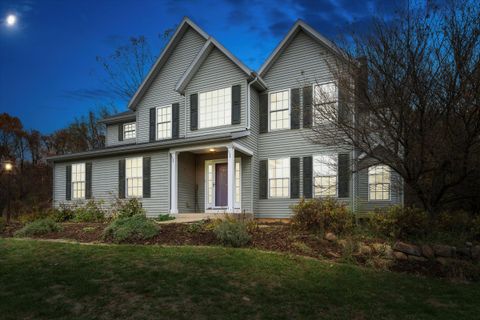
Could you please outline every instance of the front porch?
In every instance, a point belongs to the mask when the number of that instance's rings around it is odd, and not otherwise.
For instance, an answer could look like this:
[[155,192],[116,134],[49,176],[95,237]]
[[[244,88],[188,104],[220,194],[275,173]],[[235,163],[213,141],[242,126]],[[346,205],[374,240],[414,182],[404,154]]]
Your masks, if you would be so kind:
[[[252,171],[253,173],[252,151],[235,142],[228,142],[223,144],[205,145],[174,149],[170,150],[170,214],[177,215],[182,214],[197,215],[202,214],[211,215],[230,213],[253,212]],[[181,218],[187,220],[194,218],[198,220],[198,217],[185,216]]]

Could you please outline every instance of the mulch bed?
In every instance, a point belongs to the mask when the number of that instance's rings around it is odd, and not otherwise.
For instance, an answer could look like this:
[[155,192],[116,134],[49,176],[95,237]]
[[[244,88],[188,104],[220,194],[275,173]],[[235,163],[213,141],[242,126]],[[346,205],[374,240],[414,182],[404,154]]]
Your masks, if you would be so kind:
[[[328,241],[319,236],[293,229],[291,225],[284,224],[259,225],[253,233],[250,247],[270,251],[307,256],[315,258],[325,258],[336,261],[342,260],[342,249],[337,242]],[[201,223],[185,224],[170,223],[159,225],[159,234],[148,240],[129,241],[128,243],[139,244],[176,245],[221,245],[212,230],[204,228]],[[63,231],[36,236],[36,238],[47,239],[63,239],[81,242],[112,242],[108,240],[103,240],[103,231],[107,224],[103,223],[62,223]],[[387,269],[397,272],[439,277],[452,277],[449,271],[437,263],[431,262],[403,261],[394,261]],[[22,224],[13,221],[0,233],[0,237],[12,237],[15,231],[21,228]],[[367,256],[353,255],[349,257],[361,265],[369,265]]]

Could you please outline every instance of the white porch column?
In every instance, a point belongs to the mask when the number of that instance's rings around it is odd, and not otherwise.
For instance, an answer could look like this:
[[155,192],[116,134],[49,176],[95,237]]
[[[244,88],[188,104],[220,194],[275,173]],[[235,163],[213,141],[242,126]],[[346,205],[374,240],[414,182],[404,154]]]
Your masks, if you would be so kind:
[[178,214],[178,152],[174,151],[170,153],[170,161],[171,173],[170,198],[170,214]]
[[235,150],[233,146],[234,145],[229,145],[228,147],[227,145],[228,155],[228,210],[229,214],[234,212],[235,180]]

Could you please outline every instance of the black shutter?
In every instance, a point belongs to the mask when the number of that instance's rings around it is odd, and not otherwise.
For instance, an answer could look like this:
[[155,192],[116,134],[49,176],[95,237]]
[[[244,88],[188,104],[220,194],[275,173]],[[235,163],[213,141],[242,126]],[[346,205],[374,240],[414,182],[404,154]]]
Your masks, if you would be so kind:
[[291,89],[291,129],[299,129],[300,127],[300,88],[293,88],[295,89]]
[[311,128],[312,124],[312,88],[311,86],[307,86],[303,88],[303,127],[306,128]]
[[154,142],[156,139],[156,108],[151,108],[150,110],[149,129],[149,140],[150,142]]
[[87,162],[85,165],[85,178],[86,182],[85,197],[87,199],[91,199],[92,197],[92,164],[91,162]]
[[176,103],[172,104],[172,138],[174,139],[179,137],[179,103]]
[[349,197],[349,192],[350,170],[350,157],[348,153],[341,153],[343,154],[338,154],[338,181],[339,179],[338,188],[338,197],[341,198],[345,198]]
[[71,200],[71,185],[72,179],[71,181],[72,175],[72,169],[71,165],[67,165],[66,168],[66,200]]
[[143,198],[150,198],[151,194],[151,158],[149,157],[144,157],[143,160]]
[[198,95],[196,94],[191,94],[190,97],[190,130],[193,131],[198,129]]
[[232,108],[231,112],[232,118],[232,124],[240,124],[241,118],[241,86],[239,85],[234,85],[236,86],[232,86],[232,95],[231,108]]
[[268,94],[260,94],[259,99],[259,103],[260,123],[260,133],[267,133],[268,131]]
[[290,190],[291,188],[290,194],[290,198],[295,199],[299,198],[300,194],[300,158],[291,158],[290,161]]
[[268,197],[268,161],[266,160],[260,160],[260,187],[259,185],[260,191],[260,196],[259,194],[260,199],[267,199]]
[[118,124],[118,141],[123,141],[123,123],[119,123],[121,124]]
[[125,159],[121,159],[120,161],[119,159],[119,177],[118,194],[119,198],[125,198]]
[[312,175],[313,165],[311,156],[307,157],[303,157],[303,196],[306,198],[312,198],[312,185],[313,187]]

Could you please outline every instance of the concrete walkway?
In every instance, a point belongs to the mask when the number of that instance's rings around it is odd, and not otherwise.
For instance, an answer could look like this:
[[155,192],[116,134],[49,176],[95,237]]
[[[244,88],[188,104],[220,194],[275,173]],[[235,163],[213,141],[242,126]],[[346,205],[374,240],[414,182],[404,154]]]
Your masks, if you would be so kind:
[[225,213],[185,213],[181,214],[174,215],[176,219],[172,220],[158,222],[156,222],[160,224],[179,223],[187,223],[196,222],[209,219],[222,219],[226,217]]

